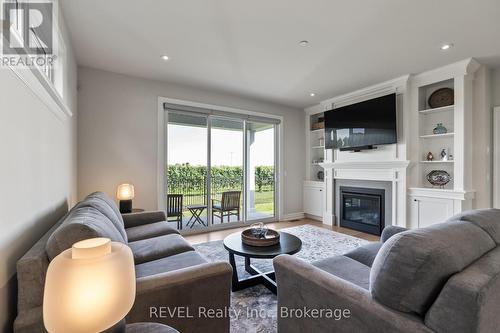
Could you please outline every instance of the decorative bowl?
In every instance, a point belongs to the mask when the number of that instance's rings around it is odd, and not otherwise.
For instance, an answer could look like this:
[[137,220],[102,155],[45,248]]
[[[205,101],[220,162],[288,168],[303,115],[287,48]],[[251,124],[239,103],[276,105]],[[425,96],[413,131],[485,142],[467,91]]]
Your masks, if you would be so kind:
[[252,229],[245,229],[241,234],[242,242],[247,245],[260,247],[271,246],[279,243],[280,236],[279,232],[271,229],[266,229],[265,237],[256,237]]
[[430,184],[434,186],[438,186],[443,187],[451,181],[452,179],[451,175],[446,171],[442,170],[433,170],[426,177]]
[[452,105],[454,104],[454,90],[450,88],[440,88],[442,89],[438,89],[432,93],[428,100],[428,103],[431,108],[437,108]]

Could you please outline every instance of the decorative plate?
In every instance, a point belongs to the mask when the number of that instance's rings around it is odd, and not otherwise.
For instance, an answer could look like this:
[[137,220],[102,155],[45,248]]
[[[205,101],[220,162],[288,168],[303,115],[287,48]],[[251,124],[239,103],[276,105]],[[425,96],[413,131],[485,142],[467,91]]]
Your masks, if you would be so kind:
[[442,88],[433,92],[429,98],[428,103],[431,108],[437,108],[452,105],[454,104],[454,90],[450,88]]
[[246,245],[262,247],[265,246],[271,246],[279,243],[280,236],[279,232],[268,228],[264,236],[256,237],[251,229],[246,229],[241,233],[242,241]]
[[432,184],[434,186],[438,186],[443,187],[451,181],[452,179],[451,175],[446,171],[442,170],[433,170],[427,175],[427,179],[431,185]]

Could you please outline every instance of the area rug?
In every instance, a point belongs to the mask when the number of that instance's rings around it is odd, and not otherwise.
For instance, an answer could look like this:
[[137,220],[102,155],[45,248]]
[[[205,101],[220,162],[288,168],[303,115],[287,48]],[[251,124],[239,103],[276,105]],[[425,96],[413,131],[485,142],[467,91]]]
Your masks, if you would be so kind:
[[[266,288],[262,286],[256,286],[240,291],[231,293],[231,310],[234,315],[231,316],[231,333],[245,333],[252,332],[265,333],[277,331],[277,297]],[[340,255],[368,242],[358,238],[310,225],[304,225],[281,230],[297,236],[303,241],[302,250],[294,256],[309,262],[336,255]],[[194,245],[195,249],[209,261],[228,261],[228,253],[223,246],[223,240]],[[252,259],[252,264],[262,271],[272,270],[272,260],[260,260]],[[244,258],[235,255],[239,278],[249,276],[244,267]]]

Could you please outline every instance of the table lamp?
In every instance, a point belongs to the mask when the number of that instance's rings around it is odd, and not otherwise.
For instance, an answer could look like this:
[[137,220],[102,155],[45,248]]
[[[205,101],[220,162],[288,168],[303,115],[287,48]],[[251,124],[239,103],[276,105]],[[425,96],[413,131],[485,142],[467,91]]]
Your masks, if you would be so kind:
[[131,213],[132,211],[132,200],[134,197],[134,185],[125,183],[118,186],[117,191],[117,199],[119,200],[120,212],[123,213]]
[[120,242],[112,242],[107,238],[93,238],[75,243],[71,248],[61,253],[50,262],[47,272],[44,291],[43,304],[43,318],[45,327],[49,333],[72,333],[125,332],[125,316],[130,310],[134,302],[136,289],[135,272],[133,256],[130,248]]

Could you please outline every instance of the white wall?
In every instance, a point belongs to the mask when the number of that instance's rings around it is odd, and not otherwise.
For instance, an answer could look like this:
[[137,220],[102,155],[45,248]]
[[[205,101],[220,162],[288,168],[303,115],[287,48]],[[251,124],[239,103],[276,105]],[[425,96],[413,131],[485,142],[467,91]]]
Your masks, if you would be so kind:
[[493,105],[496,106],[500,106],[500,68],[496,68],[492,73],[492,93]]
[[133,207],[140,207],[148,210],[157,208],[157,133],[158,96],[192,101],[215,105],[225,106],[283,116],[284,138],[283,146],[284,150],[284,214],[302,212],[302,181],[304,177],[303,147],[304,137],[303,114],[301,110],[234,96],[167,83],[138,78],[87,68],[79,68],[79,83],[78,108],[79,112],[78,131],[78,186],[80,199],[89,193],[98,190],[103,191],[114,198],[117,185],[123,182],[129,182],[135,184],[136,196]]
[[65,94],[64,99],[75,116],[59,119],[10,69],[0,68],[0,149],[1,155],[0,174],[0,332],[10,332],[15,314],[17,290],[15,280],[16,262],[66,211],[76,199],[76,73],[77,69],[69,40],[64,33],[64,23],[61,21],[64,36],[68,49],[68,70],[64,85]]
[[474,90],[473,114],[472,117],[473,121],[472,136],[474,140],[474,145],[472,151],[472,179],[473,189],[476,190],[473,206],[475,209],[492,207],[492,137],[492,118],[491,75],[490,71],[487,67],[483,66],[475,73]]

